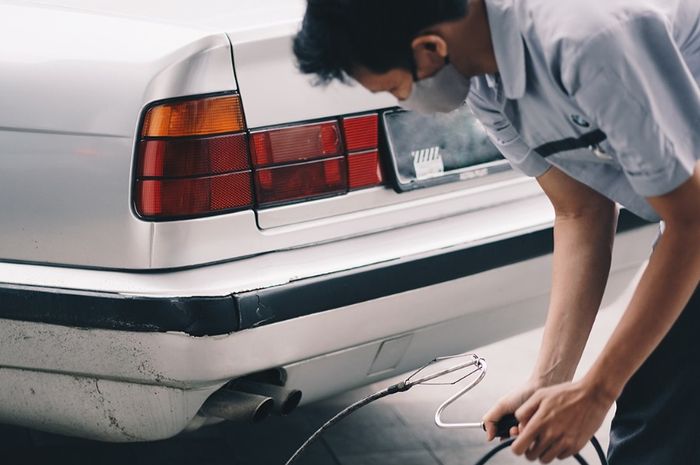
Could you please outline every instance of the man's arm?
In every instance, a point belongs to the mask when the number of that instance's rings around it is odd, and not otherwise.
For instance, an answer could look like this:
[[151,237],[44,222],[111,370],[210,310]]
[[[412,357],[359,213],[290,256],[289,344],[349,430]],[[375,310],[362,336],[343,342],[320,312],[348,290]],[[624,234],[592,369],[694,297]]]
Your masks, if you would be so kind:
[[628,381],[665,337],[688,303],[700,280],[700,163],[694,175],[688,182],[669,195],[648,199],[665,221],[666,227],[626,314],[601,355],[589,373],[588,378],[602,394],[616,399]]
[[520,436],[513,445],[513,451],[517,454],[527,453],[528,459],[540,458],[545,464],[556,458],[566,458],[581,450],[603,421],[606,413],[629,380],[665,337],[689,301],[700,280],[700,163],[692,178],[670,194],[648,199],[666,223],[667,227],[653,254],[629,307],[606,347],[585,377],[578,383],[561,385],[538,391],[516,413],[522,427]]
[[541,385],[550,385],[572,380],[584,349],[601,303],[610,271],[612,252],[617,222],[617,208],[613,202],[554,168],[537,180],[554,205],[556,216],[554,232],[553,280],[550,302],[550,307],[541,348],[534,373]]
[[551,169],[537,179],[553,204],[556,215],[554,231],[553,282],[549,310],[542,344],[537,362],[531,378],[525,387],[500,401],[484,418],[488,431],[489,440],[495,436],[495,422],[505,415],[512,413],[539,388],[570,381],[574,375],[602,300],[610,269],[612,250],[617,221],[616,207],[613,202],[555,168]]

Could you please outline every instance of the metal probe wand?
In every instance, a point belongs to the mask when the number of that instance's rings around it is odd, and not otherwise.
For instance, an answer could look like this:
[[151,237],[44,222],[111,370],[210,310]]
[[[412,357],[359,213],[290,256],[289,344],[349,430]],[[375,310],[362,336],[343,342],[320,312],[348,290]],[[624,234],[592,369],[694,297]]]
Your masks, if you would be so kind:
[[[459,382],[477,372],[481,373],[476,379],[444,402],[437,410],[435,416],[435,424],[439,427],[445,429],[480,429],[486,432],[486,424],[483,422],[451,423],[443,420],[443,415],[446,409],[476,387],[486,377],[488,370],[488,366],[483,358],[473,355],[473,359],[471,363],[463,364],[440,373],[436,374],[436,377],[444,376],[453,372],[473,366],[477,369],[456,382]],[[512,414],[506,416],[499,421],[497,425],[497,437],[506,438],[510,437],[510,429],[518,425],[519,423],[515,416]],[[447,357],[438,360],[446,360],[463,356]],[[419,380],[419,384],[425,380]]]
[[[453,356],[437,358],[424,366],[405,380],[367,397],[346,408],[322,426],[304,443],[285,464],[290,465],[295,463],[309,446],[314,442],[328,429],[359,409],[382,398],[398,393],[407,391],[418,385],[440,385],[444,386],[455,385],[477,374],[478,376],[440,406],[435,415],[435,422],[438,427],[448,429],[479,429],[486,430],[484,422],[464,423],[449,423],[442,419],[445,410],[481,383],[486,376],[488,368],[484,359],[474,354]],[[499,421],[497,425],[497,436],[503,439],[509,438],[511,428],[519,424],[514,415],[508,415]],[[481,459],[476,465],[484,465],[495,455],[512,444],[514,438],[500,444]],[[446,369],[439,370],[433,373],[427,373],[429,368],[439,362],[464,358],[466,360]],[[455,381],[438,383],[434,381],[454,373],[463,371],[468,372]],[[604,454],[597,440],[594,437],[592,441],[602,464],[607,465]],[[585,461],[579,454],[573,457],[582,465],[586,465]]]
[[[351,414],[363,407],[387,396],[407,391],[418,385],[454,385],[468,378],[477,373],[481,374],[459,393],[444,404],[445,408],[472,389],[482,381],[486,374],[486,364],[483,359],[473,354],[437,358],[424,366],[407,379],[363,399],[346,408],[327,422],[312,435],[295,453],[285,464],[290,465],[295,463],[309,446],[314,442],[327,430]],[[459,358],[466,359],[466,361],[434,373],[426,374],[427,369],[440,361],[454,360]],[[471,369],[466,375],[453,382],[447,383],[431,383],[433,381],[459,371]],[[483,427],[481,423],[475,427]]]
[[[480,371],[480,375],[471,383],[444,402],[437,410],[435,416],[435,422],[438,427],[446,429],[481,429],[486,431],[486,426],[484,422],[474,423],[451,423],[444,421],[442,417],[446,409],[455,402],[461,398],[474,388],[483,380],[487,373],[488,368],[484,359],[474,356],[474,359],[471,364],[464,364],[459,368],[447,370],[441,373],[438,373],[435,377],[443,376],[454,371],[472,366],[476,367],[474,371],[463,378],[457,381],[458,382]],[[510,437],[510,430],[514,427],[518,426],[519,422],[514,414],[509,414],[499,420],[496,426],[496,437],[503,439],[504,441],[479,460],[476,465],[484,465],[500,452],[509,447],[516,440]],[[590,441],[602,465],[607,465],[607,459],[603,450],[597,438],[593,437]],[[580,454],[576,454],[572,457],[581,465],[588,465],[585,460]],[[417,384],[428,384],[422,380],[418,380]]]
[[[486,424],[482,422],[460,423],[451,423],[443,420],[443,414],[447,408],[464,396],[482,382],[486,376],[488,371],[488,365],[484,359],[476,355],[470,354],[470,361],[450,368],[426,377],[413,381],[413,385],[423,384],[424,385],[437,385],[430,381],[450,374],[455,372],[474,367],[475,369],[456,381],[449,383],[436,383],[439,385],[454,385],[475,374],[480,373],[478,377],[440,405],[435,414],[435,424],[439,427],[445,429],[480,429],[486,432]],[[504,439],[510,437],[510,429],[518,425],[519,423],[515,416],[512,414],[504,417],[497,424],[497,432],[496,436]],[[466,357],[463,355],[438,358],[415,373],[407,380],[411,380],[432,364],[442,361]]]

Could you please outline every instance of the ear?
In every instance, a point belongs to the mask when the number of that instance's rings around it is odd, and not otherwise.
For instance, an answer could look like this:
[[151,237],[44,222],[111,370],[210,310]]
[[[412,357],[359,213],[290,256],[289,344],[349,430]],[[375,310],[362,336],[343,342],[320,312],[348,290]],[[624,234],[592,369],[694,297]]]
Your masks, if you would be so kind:
[[417,77],[419,80],[433,76],[445,66],[445,60],[448,55],[448,49],[447,44],[443,38],[437,35],[431,34],[427,34],[416,37],[412,42],[412,46],[417,72]]

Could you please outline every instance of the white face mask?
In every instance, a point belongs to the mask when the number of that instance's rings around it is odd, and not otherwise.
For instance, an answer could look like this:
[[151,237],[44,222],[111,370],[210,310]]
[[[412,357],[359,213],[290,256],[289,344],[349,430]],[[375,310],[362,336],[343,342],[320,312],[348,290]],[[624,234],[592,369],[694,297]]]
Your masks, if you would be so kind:
[[458,71],[453,65],[448,63],[438,73],[431,77],[413,83],[411,95],[407,99],[399,101],[399,105],[404,109],[424,114],[449,113],[461,107],[465,102],[470,90],[471,80]]

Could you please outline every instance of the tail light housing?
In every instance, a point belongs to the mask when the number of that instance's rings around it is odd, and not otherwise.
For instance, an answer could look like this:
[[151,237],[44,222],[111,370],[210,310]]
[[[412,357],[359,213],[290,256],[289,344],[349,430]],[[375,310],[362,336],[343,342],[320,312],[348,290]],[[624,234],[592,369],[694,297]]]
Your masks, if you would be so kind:
[[241,103],[239,95],[222,95],[155,105],[146,111],[140,133],[134,197],[136,211],[142,218],[155,220],[189,218],[246,209],[253,206],[252,177],[248,155],[247,139]]
[[350,191],[382,185],[384,181],[378,147],[379,118],[377,113],[249,131],[246,126],[239,94],[227,94],[156,104],[146,110],[140,132],[135,173],[134,201],[136,212],[144,219],[156,221],[202,217],[256,208],[264,208],[346,194]]

